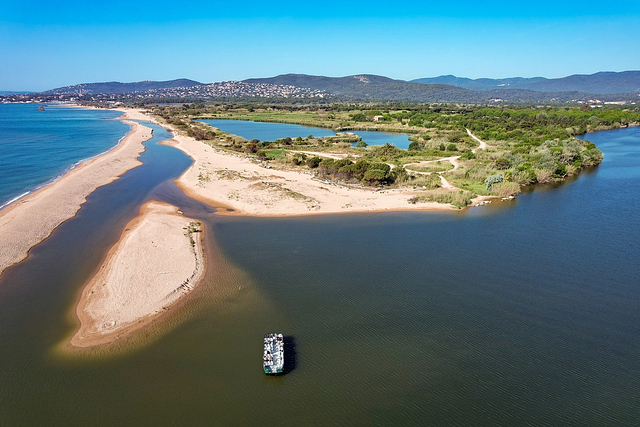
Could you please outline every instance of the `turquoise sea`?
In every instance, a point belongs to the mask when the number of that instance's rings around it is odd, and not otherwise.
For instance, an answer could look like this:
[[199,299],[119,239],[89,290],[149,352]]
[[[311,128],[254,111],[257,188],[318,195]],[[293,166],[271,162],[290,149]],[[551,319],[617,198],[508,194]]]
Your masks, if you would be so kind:
[[45,111],[38,111],[38,104],[0,104],[0,208],[9,202],[54,180],[74,167],[80,162],[105,152],[116,146],[129,130],[129,126],[113,119],[122,114],[114,111],[82,109],[58,105],[45,105]]
[[[0,426],[84,425],[99,426],[252,426],[256,425],[317,426],[640,426],[640,196],[640,128],[628,128],[586,135],[605,152],[604,163],[561,185],[529,188],[515,200],[457,212],[398,212],[275,218],[221,216],[216,209],[185,196],[172,182],[192,163],[181,151],[157,143],[172,135],[153,124],[154,135],[140,159],[144,164],[94,192],[76,216],[60,226],[49,239],[32,249],[27,260],[6,270],[0,280]],[[77,327],[73,313],[82,288],[144,202],[153,199],[175,204],[189,217],[203,220],[208,271],[196,290],[141,333],[104,348],[69,353],[65,343]],[[286,376],[266,377],[262,370],[262,335],[267,332],[282,332],[286,338]]]

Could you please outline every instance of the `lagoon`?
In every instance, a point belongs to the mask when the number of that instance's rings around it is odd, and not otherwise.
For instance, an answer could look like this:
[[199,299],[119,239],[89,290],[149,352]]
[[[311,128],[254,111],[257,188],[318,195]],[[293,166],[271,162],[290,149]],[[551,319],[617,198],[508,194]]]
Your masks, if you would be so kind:
[[[288,124],[245,121],[222,119],[205,119],[200,121],[207,123],[219,129],[224,132],[240,136],[248,140],[257,139],[261,141],[274,141],[277,139],[289,137],[294,138],[299,137],[306,137],[311,134],[316,137],[331,136],[337,134],[330,129],[312,127]],[[351,130],[347,132],[361,136],[364,141],[370,145],[383,145],[387,143],[393,144],[398,148],[407,149],[410,143],[407,134],[395,134],[383,132]]]

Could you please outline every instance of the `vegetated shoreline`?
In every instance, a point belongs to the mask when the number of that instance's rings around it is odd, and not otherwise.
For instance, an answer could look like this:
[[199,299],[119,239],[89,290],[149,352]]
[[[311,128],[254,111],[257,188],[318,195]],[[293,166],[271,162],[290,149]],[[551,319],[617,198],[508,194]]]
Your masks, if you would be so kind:
[[[163,143],[176,147],[184,152],[194,160],[193,165],[174,182],[190,197],[226,210],[218,213],[263,217],[274,217],[365,212],[406,211],[452,211],[457,209],[451,205],[434,202],[426,202],[418,204],[411,204],[407,201],[416,195],[417,191],[410,189],[382,189],[361,188],[320,180],[306,172],[273,169],[268,165],[237,154],[228,153],[181,134],[170,125],[163,123],[136,110],[122,109],[131,119],[151,121],[170,130],[174,135],[174,139]],[[478,196],[477,202],[494,197]]]
[[67,220],[75,216],[90,194],[98,188],[114,181],[126,172],[142,164],[137,158],[145,149],[143,143],[152,137],[151,129],[140,124],[127,120],[124,116],[119,119],[131,127],[129,132],[116,147],[98,156],[81,163],[53,182],[17,200],[3,208],[0,212],[0,275],[9,267],[27,258],[29,250],[50,236],[57,227]]
[[181,298],[195,288],[203,276],[206,268],[204,252],[201,237],[203,231],[201,222],[182,216],[177,207],[163,202],[149,201],[142,206],[138,216],[128,223],[119,240],[110,250],[98,273],[86,284],[76,307],[76,314],[81,325],[70,341],[71,346],[85,348],[108,344],[142,328],[161,315]]

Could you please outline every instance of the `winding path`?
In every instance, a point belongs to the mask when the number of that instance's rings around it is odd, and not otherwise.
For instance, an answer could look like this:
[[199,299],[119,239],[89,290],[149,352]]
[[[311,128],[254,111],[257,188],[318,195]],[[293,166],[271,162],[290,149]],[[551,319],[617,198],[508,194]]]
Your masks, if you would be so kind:
[[478,142],[480,145],[477,149],[473,149],[472,151],[474,154],[477,150],[481,149],[482,150],[486,150],[488,146],[487,145],[484,141],[481,140],[473,134],[471,132],[469,129],[466,129],[467,132],[470,137]]

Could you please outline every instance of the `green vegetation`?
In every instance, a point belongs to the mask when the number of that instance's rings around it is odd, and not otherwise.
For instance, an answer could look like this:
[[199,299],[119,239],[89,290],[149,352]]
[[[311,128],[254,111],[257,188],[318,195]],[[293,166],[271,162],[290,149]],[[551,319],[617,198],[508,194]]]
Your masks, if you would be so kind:
[[[312,170],[321,178],[353,184],[378,187],[407,186],[430,191],[441,186],[438,173],[444,173],[448,181],[459,190],[421,196],[416,201],[435,200],[462,206],[475,194],[506,197],[520,192],[520,186],[562,180],[583,168],[598,165],[602,160],[602,154],[594,144],[575,137],[589,131],[614,128],[640,123],[640,109],[606,108],[548,106],[542,107],[505,107],[393,104],[372,105],[340,104],[317,106],[265,105],[222,105],[186,104],[181,106],[154,107],[154,114],[185,133],[220,149],[237,152],[286,167]],[[222,132],[197,120],[207,118],[232,119],[287,123],[329,128],[337,132],[337,136],[285,138],[274,141],[248,140]],[[369,146],[350,130],[397,132],[409,133],[411,142],[408,151],[391,145]],[[478,150],[478,142],[467,134],[467,129],[489,145],[486,150]],[[435,162],[448,157],[458,158],[456,169],[448,161]],[[341,154],[344,159],[334,160],[335,154]]]

